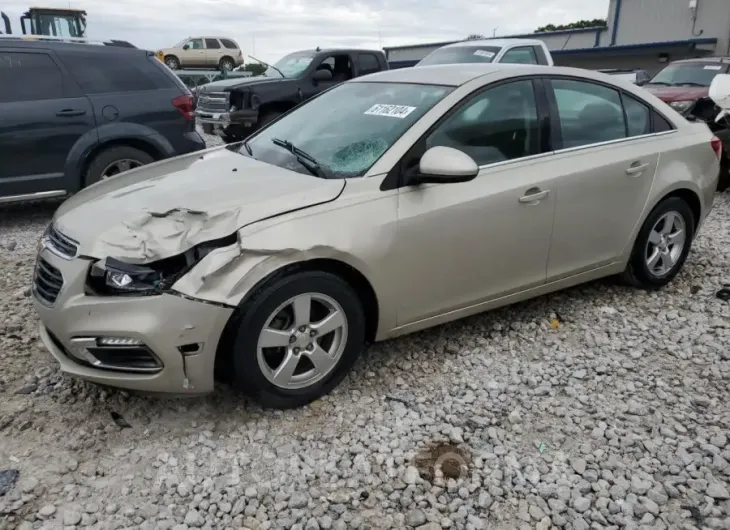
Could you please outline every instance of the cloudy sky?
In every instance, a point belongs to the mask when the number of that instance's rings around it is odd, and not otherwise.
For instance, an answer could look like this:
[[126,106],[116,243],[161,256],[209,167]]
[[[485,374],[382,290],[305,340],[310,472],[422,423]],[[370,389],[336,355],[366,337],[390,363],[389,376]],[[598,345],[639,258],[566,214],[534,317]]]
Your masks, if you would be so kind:
[[380,47],[463,38],[472,33],[492,35],[495,29],[498,36],[529,32],[542,25],[566,23],[577,20],[606,17],[608,0],[176,0],[5,0],[0,0],[0,8],[10,16],[15,32],[19,32],[19,16],[31,5],[85,9],[88,14],[88,36],[114,38],[130,41],[138,47],[153,49],[172,45],[187,36],[202,35],[228,36],[236,39],[246,54],[252,54],[266,61],[273,61],[291,50],[321,46]]

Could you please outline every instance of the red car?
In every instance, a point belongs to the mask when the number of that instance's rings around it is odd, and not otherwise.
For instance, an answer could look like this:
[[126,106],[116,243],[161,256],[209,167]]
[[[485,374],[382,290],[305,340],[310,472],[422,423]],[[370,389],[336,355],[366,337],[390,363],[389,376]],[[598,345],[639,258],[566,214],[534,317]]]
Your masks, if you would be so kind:
[[703,58],[683,60],[672,62],[652,78],[644,87],[679,112],[689,119],[698,119],[707,123],[710,128],[723,143],[723,152],[720,178],[717,189],[722,192],[730,186],[730,120],[726,119],[718,124],[715,120],[720,110],[708,96],[709,86],[717,74],[727,74],[730,67],[730,57],[709,57]]

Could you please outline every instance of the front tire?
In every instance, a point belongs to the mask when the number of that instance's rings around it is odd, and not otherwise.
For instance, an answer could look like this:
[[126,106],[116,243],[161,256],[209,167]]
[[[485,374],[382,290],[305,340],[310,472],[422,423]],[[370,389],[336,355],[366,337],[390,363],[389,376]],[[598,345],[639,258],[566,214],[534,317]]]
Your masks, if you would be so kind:
[[235,326],[232,356],[236,387],[252,397],[264,407],[283,409],[303,406],[328,393],[339,384],[349,371],[361,352],[365,341],[365,317],[360,298],[349,284],[334,274],[308,270],[280,278],[265,286],[246,303]]
[[232,71],[235,66],[234,60],[232,58],[228,57],[224,57],[220,59],[219,64],[219,69],[222,71]]
[[172,70],[178,70],[180,67],[180,62],[178,58],[176,56],[172,55],[167,55],[169,56],[165,56],[164,63]]
[[635,242],[633,251],[627,267],[623,274],[623,279],[634,286],[645,288],[657,288],[665,286],[676,277],[686,261],[694,235],[695,221],[692,211],[686,201],[678,197],[670,197],[657,205],[644,222]]

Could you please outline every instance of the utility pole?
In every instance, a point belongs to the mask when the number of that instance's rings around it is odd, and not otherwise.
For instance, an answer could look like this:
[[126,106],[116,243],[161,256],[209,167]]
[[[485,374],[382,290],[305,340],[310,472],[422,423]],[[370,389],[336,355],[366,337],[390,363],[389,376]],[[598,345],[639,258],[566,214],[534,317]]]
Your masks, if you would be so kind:
[[496,33],[497,29],[500,29],[497,27],[493,29],[493,37],[496,37]]

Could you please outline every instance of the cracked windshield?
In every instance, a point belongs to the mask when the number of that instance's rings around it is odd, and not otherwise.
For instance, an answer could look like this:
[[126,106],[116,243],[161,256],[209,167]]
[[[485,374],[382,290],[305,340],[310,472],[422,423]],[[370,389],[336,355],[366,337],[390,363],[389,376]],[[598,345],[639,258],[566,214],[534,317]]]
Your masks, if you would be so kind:
[[[371,83],[361,82],[341,85],[306,104],[297,111],[282,118],[251,139],[242,147],[236,146],[241,154],[248,154],[246,147],[250,148],[250,155],[258,160],[303,173],[312,173],[306,166],[314,164],[322,170],[321,176],[328,178],[348,178],[362,176],[397,139],[452,89],[443,86],[398,83]],[[305,163],[298,162],[297,158],[306,159]],[[279,145],[288,141],[289,147]],[[296,148],[293,154],[291,146]]]

